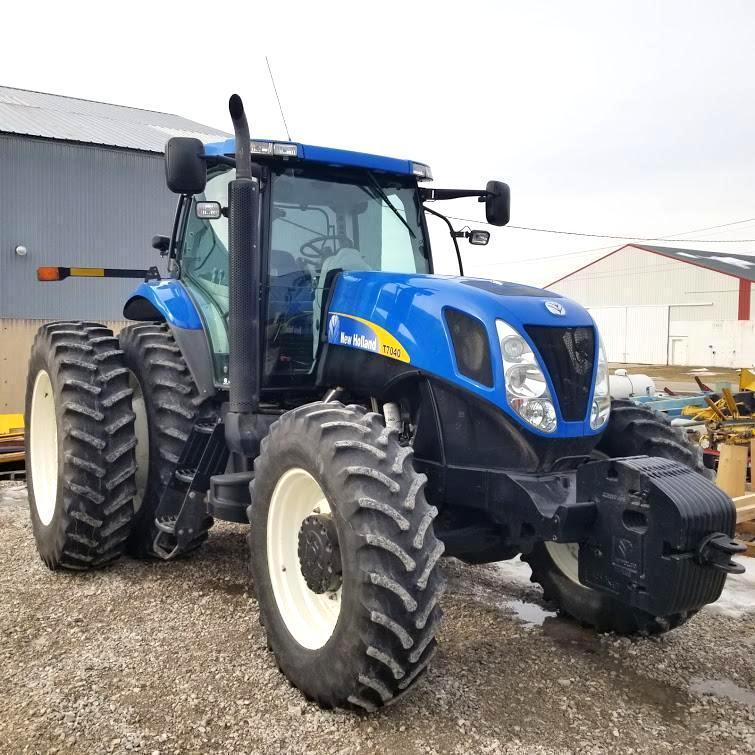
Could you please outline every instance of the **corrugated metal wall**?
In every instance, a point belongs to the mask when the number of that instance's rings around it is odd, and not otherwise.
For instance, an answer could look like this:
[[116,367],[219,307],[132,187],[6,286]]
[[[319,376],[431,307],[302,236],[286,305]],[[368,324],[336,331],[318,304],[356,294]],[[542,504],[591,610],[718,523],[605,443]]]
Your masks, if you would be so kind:
[[723,320],[736,320],[738,312],[738,279],[693,265],[676,261],[657,254],[632,248],[625,248],[607,257],[551,286],[551,290],[561,293],[587,307],[599,307],[621,305],[670,305],[670,320],[694,321]]
[[590,307],[589,311],[597,325],[609,361],[621,363],[642,363],[665,364],[667,360],[669,325],[669,307],[654,305],[632,306]]
[[[13,413],[23,413],[27,367],[32,344],[37,331],[43,324],[44,320],[0,319],[0,414]],[[117,333],[128,322],[124,321],[101,321]]]
[[[42,284],[36,281],[36,267],[49,265],[147,268],[152,265],[161,265],[158,252],[150,248],[153,234],[169,233],[176,201],[165,185],[162,155],[134,152],[90,145],[79,145],[0,134],[0,318],[117,320],[122,317],[122,307],[126,297],[139,281],[125,280],[68,280],[64,282]],[[24,257],[17,256],[13,249],[20,244],[26,246],[29,253]]]

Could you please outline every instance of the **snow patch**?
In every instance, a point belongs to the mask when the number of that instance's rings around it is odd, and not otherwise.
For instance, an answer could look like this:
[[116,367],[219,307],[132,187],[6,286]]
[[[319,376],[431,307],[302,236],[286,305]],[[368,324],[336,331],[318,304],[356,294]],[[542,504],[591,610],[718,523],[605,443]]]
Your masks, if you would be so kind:
[[494,563],[490,565],[495,568],[502,580],[516,587],[530,587],[532,583],[530,582],[531,572],[530,567],[518,556],[513,559]]
[[717,602],[708,606],[706,610],[732,617],[738,617],[755,611],[755,560],[749,557],[735,557],[734,560],[744,566],[746,570],[743,574],[728,576],[721,596]]

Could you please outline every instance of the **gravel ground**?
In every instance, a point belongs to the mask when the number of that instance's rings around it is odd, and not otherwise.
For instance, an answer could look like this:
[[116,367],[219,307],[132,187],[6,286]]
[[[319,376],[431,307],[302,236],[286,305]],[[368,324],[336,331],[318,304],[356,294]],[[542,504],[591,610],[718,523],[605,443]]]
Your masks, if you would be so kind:
[[5,483],[0,490],[0,751],[11,753],[280,753],[473,753],[726,752],[755,752],[755,578],[751,573],[732,581],[719,605],[707,608],[683,628],[661,639],[628,640],[596,635],[554,615],[528,580],[528,568],[519,561],[473,568],[448,559],[444,567],[449,579],[440,651],[426,676],[405,700],[372,717],[322,711],[304,700],[277,670],[267,650],[246,565],[244,527],[218,524],[204,549],[192,559],[166,564],[124,560],[104,572],[82,575],[49,572],[35,554],[24,487]]

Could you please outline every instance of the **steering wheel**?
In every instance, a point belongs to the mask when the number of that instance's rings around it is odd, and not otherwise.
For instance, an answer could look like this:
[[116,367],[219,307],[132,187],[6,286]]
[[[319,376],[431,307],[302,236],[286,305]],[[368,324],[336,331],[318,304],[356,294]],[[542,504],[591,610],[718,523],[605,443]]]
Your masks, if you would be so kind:
[[321,260],[325,243],[331,240],[340,240],[346,242],[341,246],[348,246],[353,247],[353,241],[347,236],[343,234],[333,234],[329,235],[323,235],[317,236],[301,245],[299,252],[303,257],[312,260]]

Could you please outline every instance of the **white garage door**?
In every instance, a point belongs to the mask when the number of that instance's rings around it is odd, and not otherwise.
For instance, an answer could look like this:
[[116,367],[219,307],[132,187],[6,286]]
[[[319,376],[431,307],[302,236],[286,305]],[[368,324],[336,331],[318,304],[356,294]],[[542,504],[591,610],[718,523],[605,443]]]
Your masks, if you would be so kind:
[[606,348],[608,360],[612,362],[654,364],[666,364],[668,348],[668,306],[629,306],[625,307],[609,307],[589,308],[590,313],[595,320]]

